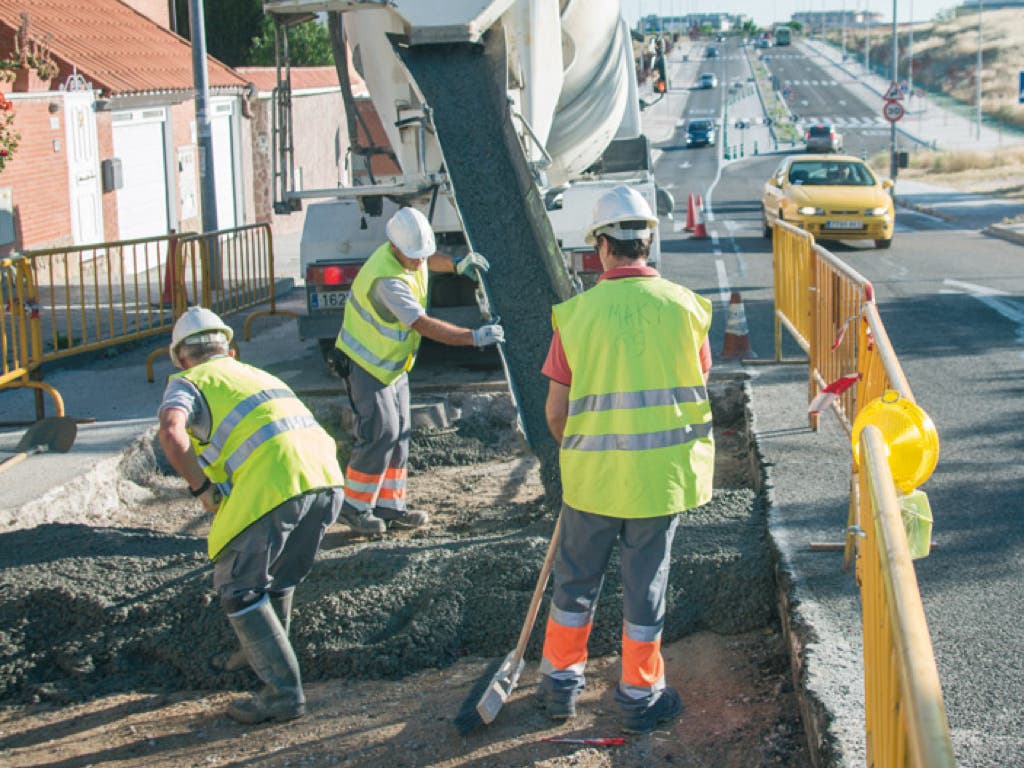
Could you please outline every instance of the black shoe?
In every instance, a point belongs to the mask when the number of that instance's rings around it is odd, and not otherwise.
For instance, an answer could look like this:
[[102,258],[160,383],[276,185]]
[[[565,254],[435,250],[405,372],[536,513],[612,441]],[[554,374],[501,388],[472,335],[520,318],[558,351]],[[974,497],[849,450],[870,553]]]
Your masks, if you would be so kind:
[[659,724],[668,722],[678,717],[682,712],[684,708],[679,695],[672,686],[666,686],[655,703],[646,709],[634,711],[627,711],[623,713],[622,730],[628,733],[648,733],[654,730]]
[[369,535],[381,535],[385,533],[387,527],[384,521],[377,517],[372,512],[368,511],[360,513],[342,508],[339,514],[340,519],[352,528],[356,532]]
[[534,696],[535,705],[544,711],[550,719],[560,721],[566,720],[576,716],[576,700],[578,696],[578,691],[569,691],[562,693],[556,693],[548,691],[539,686]]
[[374,511],[375,516],[383,520],[389,530],[410,530],[417,529],[425,525],[429,521],[429,516],[427,512],[422,510],[405,510],[400,512],[393,510],[383,510],[379,508]]

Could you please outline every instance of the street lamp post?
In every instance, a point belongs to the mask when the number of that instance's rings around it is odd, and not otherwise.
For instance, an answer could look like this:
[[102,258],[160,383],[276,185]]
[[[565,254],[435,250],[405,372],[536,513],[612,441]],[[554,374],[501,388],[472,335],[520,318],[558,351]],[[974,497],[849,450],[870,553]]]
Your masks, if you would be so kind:
[[975,76],[976,82],[976,140],[980,141],[981,137],[982,117],[982,85],[983,63],[983,28],[982,24],[983,12],[983,0],[978,0],[978,34],[977,55],[976,72]]
[[[898,83],[898,47],[897,24],[897,0],[893,0],[892,5],[892,83]],[[897,175],[897,142],[896,121],[890,122],[890,178],[895,179]]]

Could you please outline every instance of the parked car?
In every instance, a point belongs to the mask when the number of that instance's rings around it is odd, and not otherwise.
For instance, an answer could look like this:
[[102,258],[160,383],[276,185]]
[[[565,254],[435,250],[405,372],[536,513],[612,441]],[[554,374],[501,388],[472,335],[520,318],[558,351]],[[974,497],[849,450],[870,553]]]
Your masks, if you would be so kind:
[[808,127],[805,134],[806,151],[818,153],[829,152],[843,152],[843,136],[836,131],[834,124],[819,124]]
[[695,146],[714,146],[716,142],[716,127],[714,121],[707,119],[694,119],[689,121],[687,128],[686,141],[688,147]]
[[771,238],[775,221],[782,220],[808,231],[818,240],[856,240],[873,239],[876,247],[885,249],[891,246],[894,229],[894,203],[889,191],[894,183],[889,179],[882,179],[863,161],[853,156],[820,154],[808,156],[790,156],[784,159],[764,186],[762,197],[762,221],[764,238]]
[[703,89],[709,89],[717,87],[718,83],[716,75],[712,73],[701,73],[699,80],[699,87]]

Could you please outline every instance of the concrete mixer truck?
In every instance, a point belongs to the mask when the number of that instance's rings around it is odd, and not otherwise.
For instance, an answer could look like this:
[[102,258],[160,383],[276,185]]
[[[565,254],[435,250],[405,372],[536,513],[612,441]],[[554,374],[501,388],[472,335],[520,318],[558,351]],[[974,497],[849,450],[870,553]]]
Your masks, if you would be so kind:
[[[489,311],[511,331],[502,351],[528,441],[544,440],[543,392],[515,392],[515,371],[539,371],[550,332],[550,306],[580,289],[580,276],[601,267],[582,237],[596,199],[614,184],[629,183],[663,214],[671,211],[671,198],[655,189],[647,139],[642,133],[632,37],[617,0],[265,0],[263,9],[277,21],[279,43],[288,24],[327,11],[344,96],[351,66],[364,80],[387,139],[387,148],[354,146],[350,155],[354,184],[347,188],[296,191],[288,178],[288,131],[279,131],[278,209],[298,209],[303,198],[321,198],[308,206],[300,251],[306,282],[308,314],[300,320],[300,335],[331,345],[339,329],[348,290],[359,266],[385,238],[384,227],[391,214],[403,204],[418,207],[432,223],[440,249],[456,256],[470,248],[484,254],[492,265],[487,277]],[[462,276],[432,275],[430,313],[468,326],[480,323],[473,282]],[[386,151],[395,163],[388,173],[374,168],[374,159]],[[287,94],[287,60],[279,63],[280,92]],[[288,126],[287,104],[279,101],[279,125]],[[657,264],[661,250],[655,241],[651,260]]]

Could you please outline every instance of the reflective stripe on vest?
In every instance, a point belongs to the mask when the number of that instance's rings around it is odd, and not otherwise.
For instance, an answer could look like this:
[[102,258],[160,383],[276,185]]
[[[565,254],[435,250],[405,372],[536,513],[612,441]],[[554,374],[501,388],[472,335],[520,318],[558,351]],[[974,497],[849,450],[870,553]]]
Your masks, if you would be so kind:
[[335,441],[319,426],[309,411],[284,383],[272,375],[227,357],[217,357],[177,374],[196,386],[211,412],[211,441],[203,443],[190,436],[204,473],[220,490],[223,497],[208,535],[208,554],[215,560],[231,541],[251,524],[285,501],[310,491],[343,485],[343,476],[337,461]]
[[709,301],[660,277],[637,277],[608,280],[554,308],[553,316],[572,375],[566,423],[559,455],[565,503],[577,510],[619,518],[639,518],[669,515],[706,503],[711,497],[714,456],[710,405],[700,366],[699,351],[710,327],[711,309]]
[[393,319],[389,321],[378,312],[371,295],[375,283],[382,279],[398,279],[405,283],[422,307],[426,308],[428,275],[426,260],[413,272],[406,271],[393,252],[390,243],[386,242],[375,251],[360,269],[353,284],[336,344],[350,359],[385,385],[389,385],[413,367],[421,336]]

